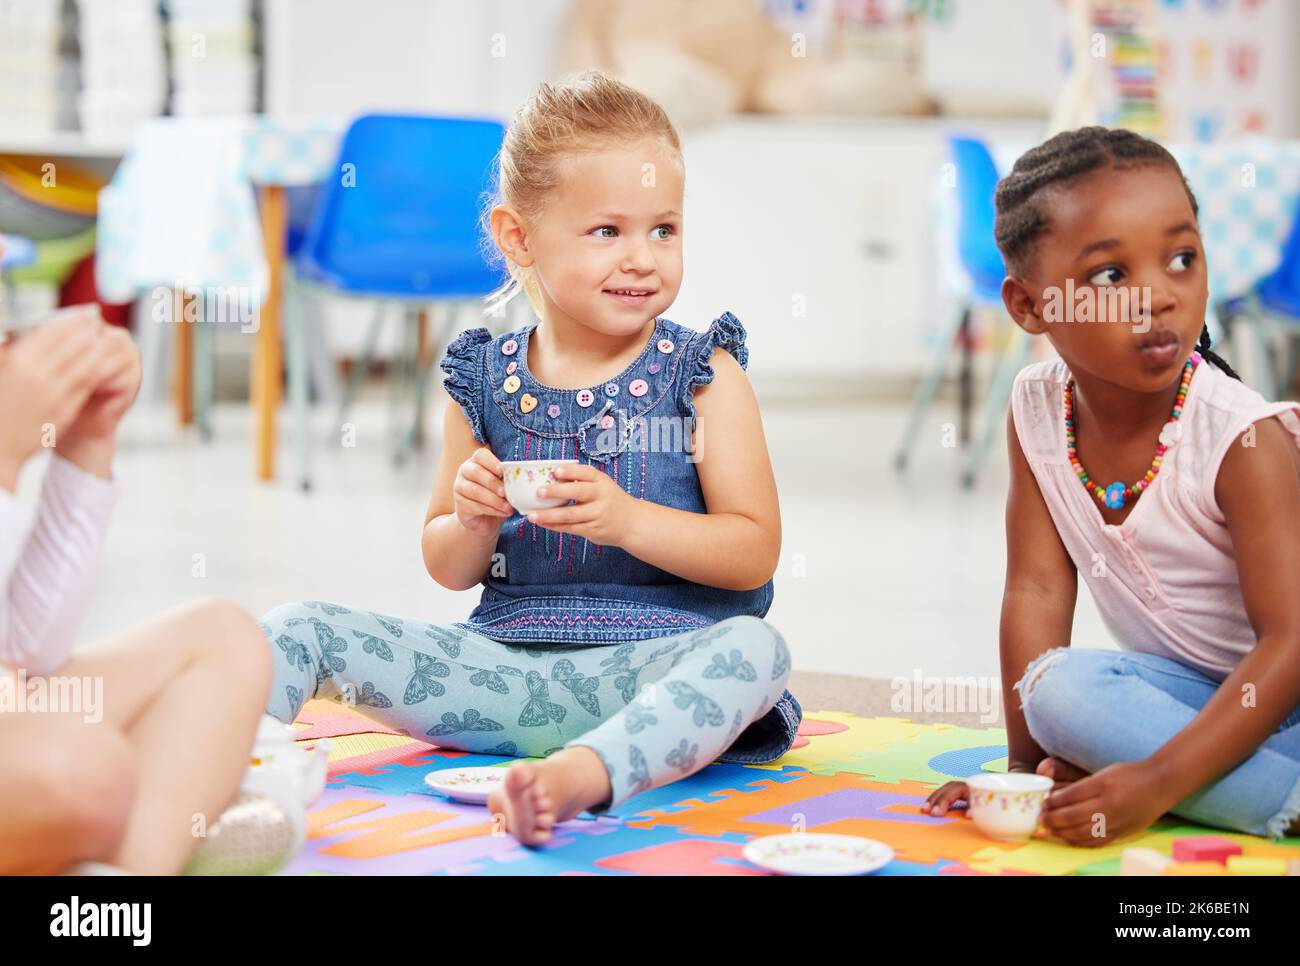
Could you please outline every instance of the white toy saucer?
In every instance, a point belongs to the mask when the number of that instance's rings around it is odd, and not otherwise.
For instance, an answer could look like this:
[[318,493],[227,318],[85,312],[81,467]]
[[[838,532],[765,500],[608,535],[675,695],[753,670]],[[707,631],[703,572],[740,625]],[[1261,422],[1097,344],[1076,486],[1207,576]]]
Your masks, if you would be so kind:
[[746,860],[772,872],[791,875],[856,875],[874,872],[891,862],[895,854],[892,848],[882,842],[853,835],[801,832],[764,836],[745,844],[743,855]]
[[503,784],[508,769],[497,766],[472,767],[441,769],[432,771],[425,775],[425,782],[430,788],[455,800],[469,804],[486,804],[489,794]]

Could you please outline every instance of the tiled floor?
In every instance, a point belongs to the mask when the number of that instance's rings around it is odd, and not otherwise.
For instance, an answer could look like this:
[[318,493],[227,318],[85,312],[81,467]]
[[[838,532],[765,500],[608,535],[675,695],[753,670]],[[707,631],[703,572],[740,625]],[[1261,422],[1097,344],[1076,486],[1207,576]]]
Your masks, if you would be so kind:
[[[203,445],[192,430],[180,431],[166,408],[141,406],[128,420],[117,468],[127,488],[109,535],[97,590],[81,632],[86,642],[198,594],[228,597],[259,615],[282,601],[315,597],[428,620],[461,620],[477,601],[477,592],[448,592],[425,575],[418,544],[437,442],[400,471],[391,466],[387,406],[377,400],[358,408],[356,447],[324,442],[332,412],[317,413],[315,490],[304,496],[291,481],[292,439],[282,440],[280,479],[271,485],[253,482],[250,411],[242,405],[218,407],[215,442]],[[784,537],[774,603],[768,616],[792,645],[796,670],[883,677],[996,676],[998,622],[1004,558],[1005,443],[999,443],[976,490],[964,492],[957,483],[958,450],[942,447],[941,423],[951,415],[939,411],[917,446],[911,471],[901,478],[892,470],[892,452],[905,415],[902,406],[838,402],[832,404],[767,404],[764,419],[780,487]],[[1082,591],[1074,641],[1085,646],[1110,646],[1087,592]],[[22,492],[34,498],[41,468],[33,465],[23,477]],[[442,423],[438,407],[429,424]]]

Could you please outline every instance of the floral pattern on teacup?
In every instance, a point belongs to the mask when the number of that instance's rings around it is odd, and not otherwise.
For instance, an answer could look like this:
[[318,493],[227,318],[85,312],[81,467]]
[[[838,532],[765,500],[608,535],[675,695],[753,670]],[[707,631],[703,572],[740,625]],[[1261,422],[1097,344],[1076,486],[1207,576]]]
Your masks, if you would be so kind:
[[517,466],[508,468],[507,472],[511,474],[513,480],[518,480],[522,476],[530,484],[555,482],[554,471],[557,465],[548,463],[537,467],[523,467]]
[[1037,810],[1040,806],[1041,800],[1046,797],[1046,792],[1033,792],[979,791],[971,791],[971,804],[986,807],[995,807],[1003,812],[1014,811],[1025,813]]

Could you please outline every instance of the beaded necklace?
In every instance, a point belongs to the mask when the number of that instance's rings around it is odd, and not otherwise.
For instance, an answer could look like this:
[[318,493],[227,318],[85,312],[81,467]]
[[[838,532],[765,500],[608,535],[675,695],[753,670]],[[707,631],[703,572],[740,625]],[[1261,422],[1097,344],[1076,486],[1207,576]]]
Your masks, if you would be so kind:
[[1203,361],[1199,352],[1193,351],[1184,366],[1176,399],[1170,415],[1159,435],[1159,441],[1150,467],[1143,478],[1128,486],[1118,480],[1105,487],[1094,484],[1078,457],[1076,446],[1073,412],[1074,382],[1071,378],[1064,388],[1064,417],[1068,456],[1071,464],[1085,488],[1108,508],[1122,509],[1130,499],[1135,499],[1151,485],[1160,470],[1165,452],[1178,437],[1180,430],[1178,423],[1194,370]]

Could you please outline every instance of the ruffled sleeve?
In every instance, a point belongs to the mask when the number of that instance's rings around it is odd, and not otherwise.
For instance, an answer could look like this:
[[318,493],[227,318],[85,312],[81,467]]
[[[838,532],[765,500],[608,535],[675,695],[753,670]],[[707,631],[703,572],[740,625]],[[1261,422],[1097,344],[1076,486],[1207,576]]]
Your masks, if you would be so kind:
[[679,402],[682,409],[689,414],[689,431],[694,433],[696,420],[693,398],[696,386],[709,384],[714,379],[715,373],[710,361],[716,347],[721,347],[735,357],[742,369],[747,368],[748,350],[745,345],[746,331],[741,322],[730,312],[725,312],[713,321],[708,330],[692,341],[685,351],[683,363],[684,375],[680,382]]
[[472,429],[475,439],[487,445],[484,423],[484,395],[482,356],[484,346],[491,342],[493,337],[487,328],[477,327],[462,331],[448,346],[439,366],[446,373],[443,384],[450,397],[460,405]]

